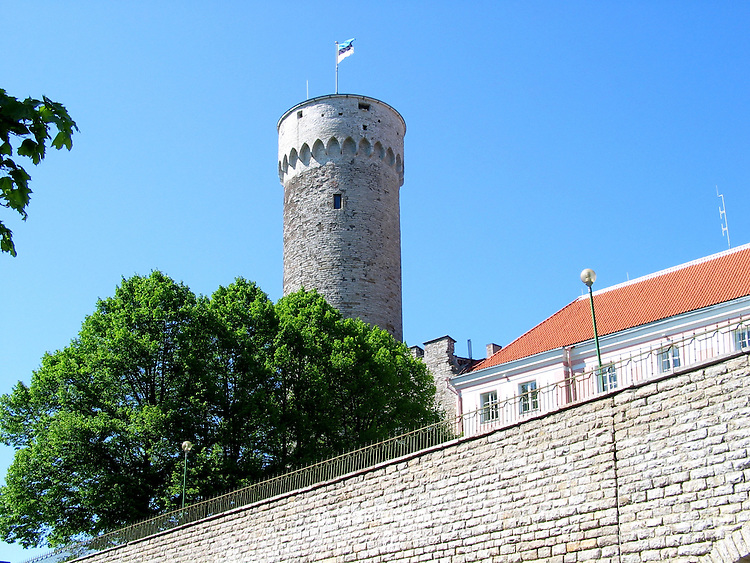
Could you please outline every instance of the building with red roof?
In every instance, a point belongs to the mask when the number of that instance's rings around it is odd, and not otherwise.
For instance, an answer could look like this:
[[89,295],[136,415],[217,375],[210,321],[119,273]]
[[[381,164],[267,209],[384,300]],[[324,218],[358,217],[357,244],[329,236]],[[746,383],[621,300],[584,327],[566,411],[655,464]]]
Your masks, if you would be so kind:
[[[443,399],[455,400],[455,413],[463,416],[476,432],[546,413],[600,394],[611,392],[688,367],[726,357],[750,345],[750,244],[742,246],[620,284],[592,292],[600,353],[597,353],[589,294],[579,297],[504,347],[489,345],[487,359],[468,363],[457,358],[442,364],[453,369],[452,374],[435,374],[438,387],[446,382],[450,393],[443,393]],[[452,354],[452,339],[446,337],[426,344],[426,362],[432,345],[440,344]],[[468,421],[470,412],[475,412],[474,423]],[[446,405],[447,412],[454,412],[454,405]]]

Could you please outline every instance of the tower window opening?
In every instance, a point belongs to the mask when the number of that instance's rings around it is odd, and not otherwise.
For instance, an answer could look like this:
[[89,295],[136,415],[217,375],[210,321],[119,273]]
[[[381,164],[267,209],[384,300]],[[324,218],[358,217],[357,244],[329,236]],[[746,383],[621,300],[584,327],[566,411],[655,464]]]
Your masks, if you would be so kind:
[[369,111],[370,107],[370,104],[360,102],[358,105],[358,106],[360,110]]
[[342,195],[340,194],[334,194],[333,199],[333,205],[334,209],[341,209],[342,205]]
[[339,112],[338,115],[341,116],[343,115],[343,112]]
[[303,113],[301,110],[297,112],[297,117],[298,119],[303,117]]
[[367,125],[365,124],[362,125],[363,130],[367,130]]

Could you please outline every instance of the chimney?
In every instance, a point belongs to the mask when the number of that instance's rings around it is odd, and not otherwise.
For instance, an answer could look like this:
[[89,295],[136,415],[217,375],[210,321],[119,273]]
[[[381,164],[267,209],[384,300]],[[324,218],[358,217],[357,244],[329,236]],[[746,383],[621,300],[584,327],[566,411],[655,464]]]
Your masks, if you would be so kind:
[[494,343],[491,343],[486,345],[486,357],[489,358],[493,355],[500,350],[501,350],[502,346],[499,345]]

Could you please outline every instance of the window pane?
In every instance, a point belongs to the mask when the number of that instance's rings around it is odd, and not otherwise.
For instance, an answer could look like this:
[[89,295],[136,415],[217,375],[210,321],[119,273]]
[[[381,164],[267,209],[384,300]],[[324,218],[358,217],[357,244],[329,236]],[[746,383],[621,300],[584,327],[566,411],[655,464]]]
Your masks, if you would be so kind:
[[739,349],[750,347],[750,329],[746,328],[740,328],[735,331],[735,346],[736,350],[741,350]]
[[534,410],[538,410],[539,406],[538,399],[537,386],[535,381],[526,382],[519,385],[519,410],[521,414]]
[[598,388],[599,392],[604,392],[617,388],[617,375],[615,365],[606,365],[608,366],[603,366],[599,372],[598,381]]
[[658,360],[661,372],[668,372],[680,366],[680,361],[679,348],[676,346],[671,346],[659,352],[658,356]]
[[491,391],[491,392],[480,394],[480,400],[481,414],[480,419],[482,423],[489,422],[498,419],[498,412],[497,391]]

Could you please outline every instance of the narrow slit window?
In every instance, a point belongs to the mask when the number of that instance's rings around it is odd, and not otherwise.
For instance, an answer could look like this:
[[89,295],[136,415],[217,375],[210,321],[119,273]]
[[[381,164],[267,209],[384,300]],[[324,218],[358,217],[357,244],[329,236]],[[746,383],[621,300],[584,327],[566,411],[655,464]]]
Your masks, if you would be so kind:
[[303,117],[303,113],[301,110],[297,112],[297,117],[298,119]]
[[333,205],[334,209],[341,209],[342,205],[342,195],[340,194],[334,194],[333,199]]
[[358,106],[360,110],[369,111],[370,107],[370,105],[369,104],[360,102],[358,105]]

